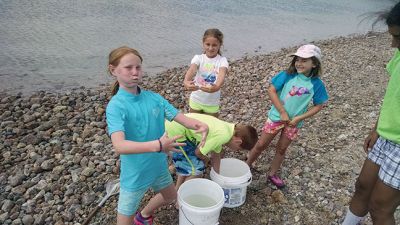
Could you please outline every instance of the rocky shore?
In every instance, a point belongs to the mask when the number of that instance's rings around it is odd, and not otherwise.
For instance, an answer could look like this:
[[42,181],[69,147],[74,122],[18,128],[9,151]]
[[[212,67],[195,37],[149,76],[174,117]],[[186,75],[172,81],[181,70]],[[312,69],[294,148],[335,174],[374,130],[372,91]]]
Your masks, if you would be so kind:
[[[284,190],[276,190],[266,182],[266,173],[273,156],[273,146],[263,153],[256,163],[252,182],[248,187],[246,202],[243,206],[231,209],[223,208],[219,224],[228,225],[251,224],[268,224],[273,225],[288,224],[321,225],[340,223],[354,189],[354,183],[365,157],[362,147],[364,138],[377,118],[388,78],[384,67],[394,52],[390,47],[390,36],[386,33],[369,33],[360,35],[315,42],[322,50],[324,72],[322,78],[329,92],[330,98],[328,105],[318,114],[306,121],[298,140],[291,145],[281,173],[287,184]],[[36,92],[29,96],[0,94],[0,224],[57,224],[81,224],[106,192],[104,186],[107,181],[118,178],[118,156],[113,152],[109,137],[106,133],[105,108],[110,97],[108,87],[104,86],[97,89],[75,89],[65,93]],[[259,130],[266,118],[266,113],[271,104],[266,93],[267,86],[272,76],[289,65],[289,54],[295,51],[295,46],[271,54],[247,57],[231,62],[230,71],[223,88],[220,118],[232,122],[244,122],[252,125]],[[183,111],[187,111],[186,104],[187,93],[181,88],[186,66],[168,70],[155,77],[145,78],[143,87],[158,92]],[[117,197],[112,196],[92,220],[92,224],[115,224]],[[165,225],[178,224],[178,211],[171,205],[156,211],[156,223]],[[225,156],[244,159],[246,153],[232,153],[228,151]],[[400,210],[396,211],[396,220],[400,223]],[[364,224],[372,224],[369,217]],[[148,193],[146,200],[153,194]]]

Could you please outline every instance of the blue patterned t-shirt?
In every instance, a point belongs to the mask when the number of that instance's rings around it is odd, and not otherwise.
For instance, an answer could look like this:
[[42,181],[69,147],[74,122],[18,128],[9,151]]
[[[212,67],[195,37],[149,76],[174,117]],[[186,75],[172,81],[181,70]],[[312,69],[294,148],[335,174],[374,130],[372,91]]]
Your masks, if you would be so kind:
[[[326,103],[328,99],[328,95],[324,84],[321,79],[317,77],[311,78],[306,76],[302,74],[296,74],[290,75],[285,72],[286,71],[282,71],[272,78],[272,84],[277,91],[278,96],[284,107],[290,119],[296,116],[301,115],[305,113],[310,102],[312,100],[314,105],[318,105]],[[281,121],[280,115],[275,106],[272,106],[267,116],[273,121]],[[303,125],[303,121],[298,123],[297,127],[301,127]]]

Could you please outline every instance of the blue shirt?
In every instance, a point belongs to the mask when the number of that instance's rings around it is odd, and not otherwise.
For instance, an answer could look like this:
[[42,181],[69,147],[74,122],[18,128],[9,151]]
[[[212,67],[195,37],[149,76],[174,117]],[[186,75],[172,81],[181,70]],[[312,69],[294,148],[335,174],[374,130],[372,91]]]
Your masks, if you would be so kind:
[[[296,116],[304,114],[307,110],[309,104],[312,99],[314,105],[318,105],[323,104],[328,100],[328,95],[325,86],[320,78],[316,77],[311,78],[306,76],[302,74],[294,74],[290,75],[285,72],[286,71],[282,71],[272,78],[272,84],[277,91],[278,96],[284,107],[290,119]],[[273,121],[279,121],[281,120],[279,111],[273,105],[268,114],[268,117]],[[301,127],[303,125],[303,121],[298,123],[297,127]]]
[[[111,98],[106,110],[106,119],[108,127],[108,131],[109,135],[115,132],[120,131],[124,132],[126,140],[138,142],[144,142],[156,140],[162,136],[165,130],[165,119],[173,120],[179,111],[160,95],[150,91],[141,90],[137,96],[120,88],[116,95]],[[121,161],[120,184],[123,189],[129,191],[134,191],[148,186],[158,177],[160,172],[167,169],[167,155],[163,153],[151,152],[147,153],[131,154],[120,154]]]

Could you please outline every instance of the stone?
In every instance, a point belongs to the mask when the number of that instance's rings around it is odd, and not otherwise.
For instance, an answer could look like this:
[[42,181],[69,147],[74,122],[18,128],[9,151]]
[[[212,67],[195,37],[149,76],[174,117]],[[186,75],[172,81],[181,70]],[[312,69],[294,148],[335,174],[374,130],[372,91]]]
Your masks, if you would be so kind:
[[30,215],[25,215],[24,217],[23,215],[22,222],[24,225],[29,225],[34,224],[34,218]]

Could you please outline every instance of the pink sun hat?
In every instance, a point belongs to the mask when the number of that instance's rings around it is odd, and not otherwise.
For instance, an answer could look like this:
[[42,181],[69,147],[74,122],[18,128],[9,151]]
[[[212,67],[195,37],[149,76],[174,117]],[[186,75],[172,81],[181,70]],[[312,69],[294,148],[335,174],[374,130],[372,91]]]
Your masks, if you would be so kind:
[[298,56],[304,58],[309,58],[314,56],[315,57],[319,60],[321,60],[322,56],[320,48],[314,45],[310,44],[307,44],[302,46],[297,49],[296,53],[295,53],[290,56]]

